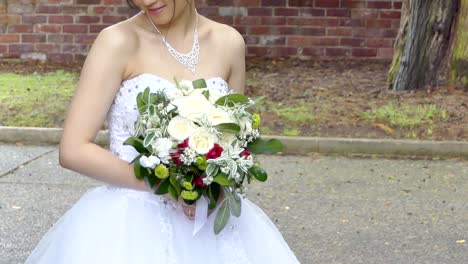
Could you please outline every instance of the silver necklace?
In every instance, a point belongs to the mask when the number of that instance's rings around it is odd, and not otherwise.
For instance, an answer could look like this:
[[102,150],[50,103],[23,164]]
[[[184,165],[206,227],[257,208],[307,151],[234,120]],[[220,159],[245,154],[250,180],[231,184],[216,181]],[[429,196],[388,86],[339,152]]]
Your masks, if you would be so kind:
[[193,73],[195,73],[195,68],[199,61],[199,52],[200,50],[198,38],[198,14],[195,8],[196,19],[195,22],[195,26],[193,38],[193,44],[192,48],[190,52],[185,54],[179,52],[172,47],[168,42],[165,37],[159,30],[151,18],[146,14],[151,23],[156,30],[162,37],[162,41],[165,45],[171,55],[180,63],[186,68],[187,68]]

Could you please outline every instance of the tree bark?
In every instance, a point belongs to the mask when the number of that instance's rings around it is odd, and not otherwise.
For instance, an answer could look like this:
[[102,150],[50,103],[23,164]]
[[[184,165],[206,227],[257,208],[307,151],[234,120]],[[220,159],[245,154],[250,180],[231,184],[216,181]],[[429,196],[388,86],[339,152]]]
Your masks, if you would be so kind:
[[458,20],[455,26],[454,34],[454,41],[452,53],[452,57],[450,71],[450,83],[456,86],[468,88],[468,0],[461,0],[459,10]]
[[400,32],[395,47],[395,57],[389,73],[389,85],[395,91],[409,90],[437,86],[440,74],[446,69],[450,59],[450,49],[452,30],[457,17],[459,4],[460,0],[408,0],[403,2],[403,11]]

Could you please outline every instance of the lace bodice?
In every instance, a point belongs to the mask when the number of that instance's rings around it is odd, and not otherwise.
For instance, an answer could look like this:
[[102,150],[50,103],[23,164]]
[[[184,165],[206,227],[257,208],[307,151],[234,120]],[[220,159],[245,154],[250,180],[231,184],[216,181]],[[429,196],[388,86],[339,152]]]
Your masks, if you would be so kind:
[[[114,99],[111,107],[107,115],[109,134],[110,149],[113,154],[129,162],[138,154],[133,147],[121,144],[134,133],[134,124],[137,119],[139,114],[137,109],[136,100],[138,93],[143,91],[146,87],[150,87],[150,92],[165,91],[172,89],[177,89],[174,83],[155,75],[145,73],[122,82],[119,90]],[[226,81],[219,77],[207,78],[206,81],[209,89],[216,89],[224,93],[228,93],[228,85]]]

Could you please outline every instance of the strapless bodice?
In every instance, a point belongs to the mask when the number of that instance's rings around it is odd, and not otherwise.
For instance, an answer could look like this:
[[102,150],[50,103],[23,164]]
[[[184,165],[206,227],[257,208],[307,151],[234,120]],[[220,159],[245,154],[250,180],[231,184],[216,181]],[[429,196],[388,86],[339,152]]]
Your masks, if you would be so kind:
[[[151,92],[166,92],[172,89],[177,89],[175,83],[153,74],[144,73],[135,77],[122,82],[109,110],[107,117],[109,135],[110,149],[113,154],[129,162],[139,154],[130,146],[122,145],[123,142],[134,133],[134,126],[139,114],[136,103],[136,96],[148,86]],[[229,91],[227,82],[222,77],[214,77],[205,79],[209,89],[215,89],[225,94]]]

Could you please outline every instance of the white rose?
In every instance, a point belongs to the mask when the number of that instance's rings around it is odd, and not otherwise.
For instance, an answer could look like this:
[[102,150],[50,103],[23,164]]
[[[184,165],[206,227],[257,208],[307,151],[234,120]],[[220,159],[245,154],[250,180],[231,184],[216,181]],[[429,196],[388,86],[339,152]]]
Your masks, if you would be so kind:
[[227,149],[237,138],[234,134],[228,133],[222,133],[219,138],[219,144],[223,149]]
[[214,126],[215,126],[222,123],[231,123],[235,122],[234,120],[229,113],[219,108],[213,107],[206,113],[206,117],[210,123]]
[[216,136],[203,129],[200,128],[195,131],[189,138],[189,147],[194,150],[199,154],[205,154],[214,146],[215,142]]
[[169,156],[169,153],[172,148],[173,144],[172,140],[168,138],[157,138],[153,144],[152,143],[153,149],[157,154],[159,158],[164,159],[164,158]]
[[220,98],[225,95],[225,94],[220,91],[217,89],[210,89],[209,92],[209,101],[213,104]]
[[208,88],[196,88],[198,89],[194,89],[191,94],[198,93],[198,94],[202,94],[203,92],[208,91]]
[[144,167],[154,169],[156,165],[157,165],[160,163],[160,159],[158,157],[151,155],[153,156],[146,157],[148,156],[143,156],[139,158],[140,164]]
[[186,96],[176,98],[172,103],[177,106],[179,115],[193,121],[198,122],[206,112],[210,109],[211,105],[207,99],[201,94],[193,93],[193,94]]
[[183,96],[183,94],[181,90],[177,89],[167,89],[165,92],[167,98],[171,101],[179,97]]
[[177,116],[170,120],[170,121],[168,125],[167,130],[170,136],[174,139],[178,141],[182,141],[189,137],[190,135],[194,133],[197,127],[193,122],[185,118],[180,116]]
[[192,81],[187,80],[183,80],[179,82],[179,88],[185,96],[189,94],[194,90],[193,83]]
[[175,106],[172,104],[168,104],[165,109],[167,111],[165,112],[169,112],[174,109],[175,109]]

